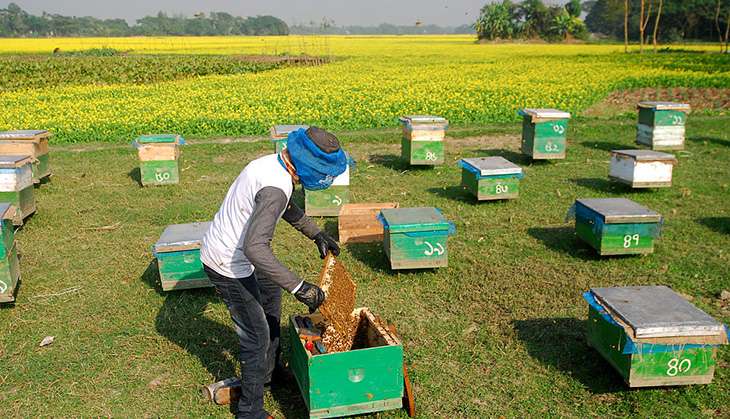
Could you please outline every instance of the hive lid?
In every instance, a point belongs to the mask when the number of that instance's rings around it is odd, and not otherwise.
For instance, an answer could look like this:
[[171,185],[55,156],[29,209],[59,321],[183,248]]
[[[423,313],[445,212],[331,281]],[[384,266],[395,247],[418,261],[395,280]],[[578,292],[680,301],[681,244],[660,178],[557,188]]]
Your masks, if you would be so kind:
[[137,143],[142,144],[167,143],[179,143],[181,139],[180,135],[174,134],[153,134],[151,135],[145,135],[139,136],[136,140]]
[[463,163],[479,171],[482,176],[497,175],[518,174],[522,173],[522,168],[506,159],[500,156],[490,157],[468,158],[462,159]]
[[45,137],[50,136],[50,132],[46,130],[11,130],[9,131],[4,131],[0,132],[0,140],[36,140]]
[[31,163],[33,157],[26,155],[0,155],[0,168],[16,168]]
[[200,244],[204,235],[207,231],[211,223],[209,222],[198,222],[186,224],[176,224],[167,226],[154,247],[155,252],[167,252],[200,248]]
[[668,102],[662,101],[642,101],[637,104],[638,108],[646,108],[658,110],[674,110],[686,112],[689,112],[691,109],[690,105],[685,103]]
[[11,219],[14,217],[15,213],[15,207],[12,206],[11,203],[4,202],[0,202],[0,219]]
[[448,120],[442,117],[429,115],[407,115],[399,118],[400,122],[407,123],[413,125],[423,125],[444,124],[448,124]]
[[563,111],[555,109],[549,108],[524,108],[519,111],[520,115],[533,117],[531,118],[536,119],[568,119],[571,117],[570,113]]
[[431,207],[418,207],[414,208],[401,208],[385,209],[381,210],[381,220],[384,224],[384,228],[394,232],[438,231],[449,230],[450,226],[449,222],[444,218],[442,213],[438,209]]
[[633,157],[637,161],[670,161],[676,164],[677,160],[674,155],[667,153],[657,151],[649,150],[635,150],[612,150],[611,153],[624,155]]
[[291,132],[297,130],[301,128],[306,129],[310,127],[307,125],[276,125],[271,128],[271,136],[274,138],[283,138],[287,136]]
[[603,217],[603,221],[607,224],[624,223],[655,223],[661,221],[661,215],[658,213],[633,201],[622,198],[594,198],[592,199],[577,199],[576,204],[582,205],[594,211]]
[[634,286],[630,287],[593,288],[591,290],[600,303],[610,310],[632,329],[637,338],[693,336],[710,336],[725,333],[724,326],[713,318],[690,303],[666,286]]

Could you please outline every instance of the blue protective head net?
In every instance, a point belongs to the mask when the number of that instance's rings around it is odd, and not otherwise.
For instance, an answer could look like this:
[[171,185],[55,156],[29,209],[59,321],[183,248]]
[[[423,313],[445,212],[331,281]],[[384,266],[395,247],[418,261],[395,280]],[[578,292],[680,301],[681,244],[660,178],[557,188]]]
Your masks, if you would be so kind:
[[297,175],[304,188],[310,190],[318,190],[325,189],[331,186],[335,177],[343,173],[347,167],[347,157],[344,151],[340,148],[333,152],[327,153],[320,149],[307,134],[305,129],[299,129],[289,133],[286,147],[288,151],[290,159],[296,170]]

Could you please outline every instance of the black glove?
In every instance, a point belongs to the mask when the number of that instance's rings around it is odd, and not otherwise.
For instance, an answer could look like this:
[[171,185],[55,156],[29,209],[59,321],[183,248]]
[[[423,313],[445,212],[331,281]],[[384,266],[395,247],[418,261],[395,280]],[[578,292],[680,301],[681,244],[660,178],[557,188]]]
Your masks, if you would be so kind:
[[335,240],[326,233],[327,232],[322,231],[316,235],[313,239],[319,251],[321,258],[324,259],[328,252],[332,252],[334,256],[339,256],[340,252],[339,246]]
[[325,295],[323,291],[317,286],[310,283],[304,281],[297,292],[295,293],[295,297],[301,302],[308,306],[310,314],[315,312],[319,306],[323,303],[325,299]]

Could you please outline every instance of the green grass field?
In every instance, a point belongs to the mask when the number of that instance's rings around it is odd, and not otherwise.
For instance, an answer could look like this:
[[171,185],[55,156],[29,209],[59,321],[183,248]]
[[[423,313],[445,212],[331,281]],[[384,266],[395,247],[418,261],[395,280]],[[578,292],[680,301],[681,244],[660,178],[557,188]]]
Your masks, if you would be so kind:
[[[531,163],[518,154],[520,124],[456,127],[449,132],[446,165],[433,169],[410,169],[399,161],[399,132],[392,129],[337,133],[358,162],[351,186],[355,202],[398,201],[403,206],[437,206],[457,225],[457,234],[449,239],[449,267],[434,271],[390,272],[380,243],[347,246],[341,257],[358,285],[358,303],[395,323],[401,332],[421,417],[587,417],[666,417],[730,417],[730,349],[720,349],[715,381],[707,386],[629,390],[606,362],[586,345],[584,335],[587,307],[579,294],[591,286],[665,284],[692,298],[695,304],[726,323],[730,321],[730,307],[718,297],[730,285],[730,116],[694,116],[689,117],[687,151],[679,152],[673,188],[635,192],[607,181],[609,149],[632,148],[635,127],[633,119],[583,119],[571,121],[567,161]],[[200,386],[235,374],[236,339],[225,307],[211,289],[162,293],[150,248],[167,224],[211,220],[231,182],[249,160],[272,151],[268,140],[253,141],[192,140],[183,152],[181,185],[144,189],[137,184],[136,155],[132,147],[96,144],[52,147],[53,181],[36,189],[38,211],[17,234],[23,279],[16,305],[0,308],[0,404],[3,416],[227,417],[229,409],[204,402],[199,393]],[[664,232],[652,256],[600,258],[576,239],[572,225],[563,220],[574,199],[583,197],[629,197],[665,215]],[[460,190],[459,157],[501,155],[525,167],[519,200],[476,204]],[[279,258],[305,279],[315,281],[321,265],[314,246],[283,222],[278,229],[274,249]],[[268,396],[265,404],[278,417],[302,417],[304,406],[295,383]],[[305,311],[292,297],[285,297],[284,316]],[[45,335],[56,336],[53,344],[42,349],[37,345]],[[335,219],[319,219],[319,223],[335,234]],[[404,412],[389,412],[382,417],[405,417]]]

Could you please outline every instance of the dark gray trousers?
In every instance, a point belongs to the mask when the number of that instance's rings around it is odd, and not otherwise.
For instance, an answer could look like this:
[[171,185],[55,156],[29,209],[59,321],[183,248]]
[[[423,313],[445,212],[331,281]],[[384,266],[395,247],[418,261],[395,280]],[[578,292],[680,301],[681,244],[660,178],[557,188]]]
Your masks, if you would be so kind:
[[229,278],[221,275],[204,265],[205,271],[229,310],[239,342],[239,359],[241,370],[241,395],[237,407],[237,418],[255,419],[266,418],[268,415],[263,408],[264,384],[271,381],[271,376],[279,358],[280,350],[279,346],[281,306],[281,288],[268,278],[258,278],[254,275],[244,278]]

